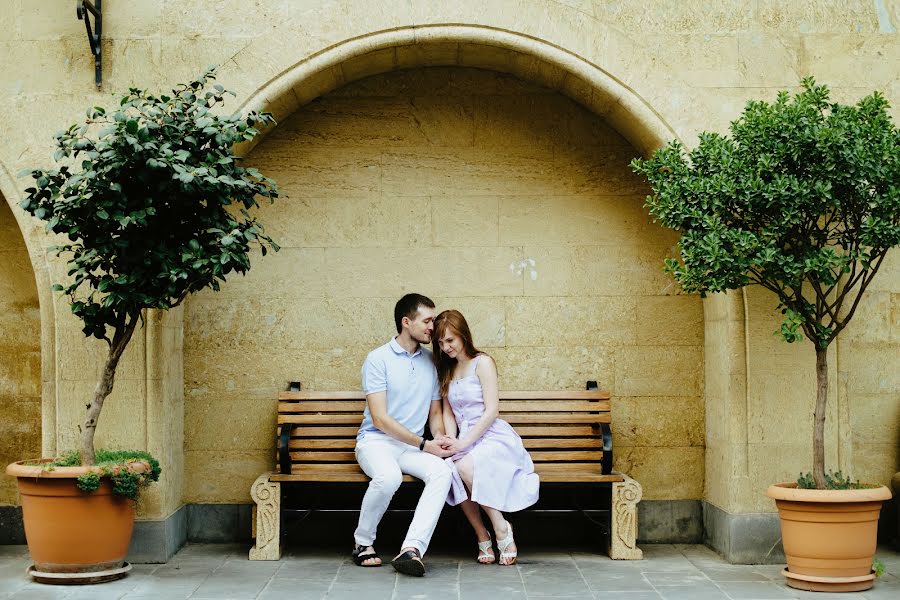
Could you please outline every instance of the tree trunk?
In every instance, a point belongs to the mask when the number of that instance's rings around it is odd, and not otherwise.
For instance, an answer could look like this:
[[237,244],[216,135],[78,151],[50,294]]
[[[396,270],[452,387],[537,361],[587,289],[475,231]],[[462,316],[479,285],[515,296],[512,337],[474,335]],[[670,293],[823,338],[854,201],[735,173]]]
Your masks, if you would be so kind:
[[94,437],[100,414],[104,401],[113,389],[115,374],[120,358],[131,338],[139,318],[139,313],[130,316],[120,330],[116,331],[112,341],[109,346],[109,352],[100,381],[95,389],[93,400],[88,407],[87,416],[81,432],[81,457],[83,465],[93,465],[95,460]]
[[816,360],[817,394],[814,418],[813,449],[813,477],[817,489],[825,489],[825,476],[824,457],[825,453],[824,442],[826,408],[828,388],[827,353],[827,347],[821,348],[816,343]]

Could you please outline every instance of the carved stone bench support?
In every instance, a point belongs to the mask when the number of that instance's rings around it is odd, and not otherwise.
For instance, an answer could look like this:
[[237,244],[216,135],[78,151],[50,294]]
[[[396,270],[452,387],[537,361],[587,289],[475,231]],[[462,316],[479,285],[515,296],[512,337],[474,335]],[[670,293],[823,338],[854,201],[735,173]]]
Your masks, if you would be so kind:
[[253,510],[253,535],[256,544],[250,549],[249,560],[279,560],[281,556],[280,512],[281,496],[280,483],[270,481],[271,471],[261,475],[256,479],[251,488],[251,496],[255,503]]
[[611,527],[608,551],[610,558],[622,560],[642,560],[642,551],[636,546],[637,530],[637,505],[642,497],[642,486],[635,480],[624,474],[625,481],[612,483],[612,504]]

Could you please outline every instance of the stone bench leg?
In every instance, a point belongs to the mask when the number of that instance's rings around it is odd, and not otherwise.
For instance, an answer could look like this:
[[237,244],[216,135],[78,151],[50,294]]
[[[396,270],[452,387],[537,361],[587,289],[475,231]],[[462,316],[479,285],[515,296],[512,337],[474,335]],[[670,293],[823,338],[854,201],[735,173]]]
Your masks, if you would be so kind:
[[642,560],[642,551],[636,546],[637,528],[637,505],[642,496],[642,486],[635,480],[624,474],[625,481],[612,483],[612,503],[611,526],[608,551],[610,558],[620,560]]
[[251,488],[251,496],[255,503],[253,510],[253,522],[252,526],[255,545],[249,550],[249,560],[279,560],[281,556],[280,512],[281,498],[280,483],[270,481],[271,471],[261,475],[256,479]]

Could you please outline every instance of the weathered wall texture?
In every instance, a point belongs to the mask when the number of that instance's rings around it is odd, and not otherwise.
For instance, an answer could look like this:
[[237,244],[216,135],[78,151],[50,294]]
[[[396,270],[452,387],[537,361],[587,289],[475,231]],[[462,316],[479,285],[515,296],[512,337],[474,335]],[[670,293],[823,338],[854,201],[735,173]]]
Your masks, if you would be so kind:
[[[37,292],[26,249],[18,226],[7,204],[0,201],[0,465],[41,455],[41,384],[40,325]],[[17,504],[16,480],[3,476],[0,480],[0,505]]]
[[626,166],[636,152],[600,119],[561,95],[491,71],[436,68],[405,71],[364,79],[316,100],[282,123],[250,156],[250,163],[280,182],[285,197],[259,214],[283,249],[278,254],[257,260],[247,279],[229,282],[222,293],[203,293],[188,301],[185,320],[186,458],[190,473],[184,498],[189,502],[246,502],[253,478],[271,465],[275,425],[274,396],[293,379],[312,389],[359,389],[360,367],[367,352],[388,340],[393,331],[392,304],[407,290],[432,295],[440,308],[459,308],[470,320],[477,345],[497,358],[502,389],[581,389],[593,378],[613,393],[616,466],[642,481],[647,499],[700,499],[703,491],[702,308],[700,297],[680,296],[661,271],[661,263],[676,237],[652,223],[642,206],[648,188]]
[[[104,3],[104,91],[96,92],[84,28],[67,1],[7,0],[0,16],[0,191],[15,212],[26,183],[9,176],[23,168],[49,165],[53,132],[78,119],[85,109],[134,84],[160,91],[218,62],[221,82],[240,93],[233,107],[254,97],[287,115],[319,92],[339,91],[284,122],[251,158],[272,161],[290,198],[271,208],[273,232],[287,242],[284,252],[265,262],[251,280],[230,284],[211,312],[200,309],[213,298],[202,296],[187,310],[189,343],[182,387],[178,321],[155,323],[127,353],[114,404],[103,416],[99,435],[109,442],[171,450],[170,478],[142,514],[150,519],[171,514],[181,502],[180,435],[186,433],[185,500],[225,502],[246,498],[246,486],[230,475],[264,469],[265,407],[287,375],[324,389],[350,385],[364,349],[389,335],[389,306],[403,285],[416,286],[472,314],[480,341],[498,356],[506,386],[576,385],[590,374],[615,391],[621,466],[647,484],[649,498],[704,498],[729,513],[773,510],[762,495],[769,482],[791,477],[803,465],[812,422],[811,351],[772,339],[777,323],[770,298],[756,291],[705,300],[701,318],[695,299],[673,296],[644,275],[666,246],[634,256],[634,240],[652,241],[636,185],[629,204],[609,201],[610,189],[633,186],[621,156],[601,147],[615,137],[602,125],[611,123],[642,152],[667,131],[690,145],[702,129],[724,130],[749,98],[771,98],[809,73],[831,86],[837,99],[850,102],[876,88],[884,92],[900,116],[900,2],[740,0],[716,2],[510,0],[412,1],[172,0]],[[883,482],[898,466],[900,383],[900,258],[895,251],[833,353],[834,399],[829,457],[862,478]],[[103,348],[82,339],[78,325],[48,289],[66,270],[45,251],[52,244],[39,225],[20,218],[28,253],[14,263],[16,277],[33,263],[41,314],[42,442],[44,454],[69,448]],[[452,64],[487,67],[542,82],[598,112],[599,119],[566,108],[590,127],[572,132],[555,120],[562,97],[506,87],[506,105],[475,102],[484,90],[441,96],[437,82],[416,81],[413,89],[350,97],[343,83],[396,68]],[[273,81],[350,40],[364,49],[356,58],[276,90]],[[605,78],[608,90],[528,52],[551,48]],[[411,245],[422,251],[420,269],[410,280],[394,270]],[[385,30],[405,37],[396,47],[366,53],[365,44]],[[436,25],[468,26],[463,37],[428,45]],[[516,279],[508,266],[533,258],[538,278],[532,281],[528,262]],[[398,212],[411,220],[403,236],[390,237]],[[412,114],[432,128],[417,130],[402,118]],[[696,432],[704,410],[706,458]],[[518,55],[507,52],[508,36],[519,36]],[[541,310],[566,317],[547,327]],[[247,300],[252,281],[271,283]],[[670,420],[670,408],[685,404],[681,419]],[[655,319],[685,314],[668,328]],[[416,154],[397,146],[428,143]],[[418,106],[390,104],[420,96]],[[666,353],[671,342],[692,350]],[[185,387],[186,421],[179,418]],[[419,196],[411,207],[398,199]],[[263,358],[235,352],[246,347]],[[689,374],[700,363],[703,377]]]

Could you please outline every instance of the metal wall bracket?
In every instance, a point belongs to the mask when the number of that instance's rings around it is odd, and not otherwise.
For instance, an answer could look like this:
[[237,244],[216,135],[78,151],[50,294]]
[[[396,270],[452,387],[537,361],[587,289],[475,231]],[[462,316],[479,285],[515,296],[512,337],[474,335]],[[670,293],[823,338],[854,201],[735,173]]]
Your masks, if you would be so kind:
[[[76,0],[76,10],[78,19],[84,21],[91,52],[95,60],[95,82],[98,89],[102,86],[102,48],[101,43],[102,27],[101,0]],[[92,27],[89,17],[94,17],[94,26]]]

